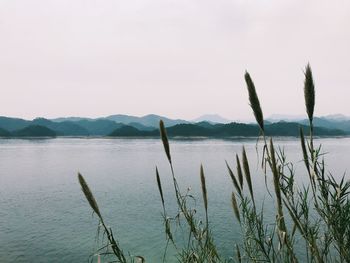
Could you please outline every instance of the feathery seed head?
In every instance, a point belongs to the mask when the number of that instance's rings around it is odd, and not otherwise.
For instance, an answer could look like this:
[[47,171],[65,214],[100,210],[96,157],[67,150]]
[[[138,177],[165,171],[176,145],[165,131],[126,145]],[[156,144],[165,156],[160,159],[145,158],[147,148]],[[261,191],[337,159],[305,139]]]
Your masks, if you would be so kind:
[[255,86],[251,78],[249,73],[246,70],[245,75],[245,79],[247,86],[249,97],[249,99],[250,105],[252,109],[256,120],[261,130],[264,131],[264,124],[263,115],[260,104],[258,96],[256,92]]
[[171,163],[171,159],[170,150],[169,144],[166,131],[164,124],[164,123],[161,119],[159,123],[160,129],[160,133],[164,148],[166,154],[169,162]]
[[86,198],[94,212],[98,215],[101,220],[102,220],[102,217],[100,212],[96,201],[91,191],[82,175],[79,172],[78,175],[79,182],[81,186],[83,192]]
[[307,113],[310,123],[312,123],[313,119],[314,110],[315,102],[315,90],[312,72],[310,65],[311,64],[307,64],[304,75],[305,75],[304,88],[304,93],[306,109]]

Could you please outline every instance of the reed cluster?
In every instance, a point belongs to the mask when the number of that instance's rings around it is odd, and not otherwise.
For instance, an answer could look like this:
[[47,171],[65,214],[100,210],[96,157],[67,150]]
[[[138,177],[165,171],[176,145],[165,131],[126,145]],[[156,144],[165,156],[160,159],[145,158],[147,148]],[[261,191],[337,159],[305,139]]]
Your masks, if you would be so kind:
[[[275,212],[274,220],[266,219],[264,204],[260,205],[256,201],[253,181],[251,175],[248,157],[244,146],[241,154],[236,154],[236,165],[234,169],[226,162],[226,166],[233,185],[231,199],[233,213],[241,230],[241,242],[231,245],[235,248],[232,257],[225,258],[218,253],[218,248],[213,237],[208,212],[209,201],[204,168],[200,165],[199,174],[199,180],[201,185],[205,219],[200,218],[196,212],[198,208],[191,201],[193,197],[188,189],[184,191],[179,187],[173,166],[169,142],[164,124],[160,120],[160,134],[171,173],[177,208],[177,214],[171,215],[168,211],[164,197],[160,174],[157,167],[155,171],[157,184],[160,196],[166,241],[166,246],[171,245],[175,248],[177,261],[187,263],[244,262],[313,262],[317,263],[330,262],[350,262],[350,203],[349,196],[350,182],[345,180],[345,175],[338,181],[326,170],[321,145],[315,147],[313,135],[313,118],[315,102],[315,92],[313,76],[310,65],[306,65],[305,73],[304,92],[306,110],[309,120],[310,133],[307,137],[300,128],[300,139],[302,156],[305,169],[304,175],[309,179],[301,185],[296,183],[293,163],[289,162],[283,148],[275,147],[273,139],[265,137],[263,114],[255,86],[248,72],[244,73],[247,86],[250,104],[260,129],[262,141],[262,149],[261,168],[262,180],[265,180],[266,194],[270,196],[274,202]],[[146,262],[144,258],[140,256],[125,255],[114,237],[112,230],[106,226],[96,201],[83,177],[79,174],[79,181],[86,198],[93,210],[97,215],[104,233],[107,237],[107,244],[94,255],[103,256],[114,256],[115,262]],[[187,240],[186,244],[177,241],[173,232],[174,225],[186,225],[184,233]],[[162,260],[165,261],[166,249]]]

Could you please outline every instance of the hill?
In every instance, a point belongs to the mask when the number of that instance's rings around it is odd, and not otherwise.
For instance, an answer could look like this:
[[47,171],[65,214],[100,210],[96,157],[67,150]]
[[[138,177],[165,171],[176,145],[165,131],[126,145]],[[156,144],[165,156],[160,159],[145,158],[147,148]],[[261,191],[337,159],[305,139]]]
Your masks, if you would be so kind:
[[[159,135],[158,129],[159,119],[164,118],[169,136],[184,136],[189,137],[193,136],[216,137],[232,137],[236,136],[249,137],[256,137],[259,133],[258,125],[234,122],[223,124],[212,123],[205,121],[194,123],[190,123],[183,120],[175,120],[166,118],[156,115],[147,115],[143,117],[139,117],[124,115],[115,115],[108,117],[111,119],[102,118],[96,119],[80,118],[76,117],[72,118],[61,118],[59,122],[43,118],[37,118],[31,121],[17,118],[0,117],[0,127],[1,131],[0,136],[10,136],[18,131],[31,126],[38,126],[45,127],[54,132],[56,136],[155,136]],[[337,136],[350,135],[350,121],[345,118],[336,118],[330,119],[322,117],[323,118],[314,118],[315,132],[315,136]],[[308,122],[304,120],[296,122],[287,122],[283,121],[277,122],[265,122],[266,135],[281,136],[298,136],[300,127],[307,129]]]
[[[234,123],[224,124],[211,124],[207,122],[202,122],[198,124],[178,124],[167,128],[167,133],[169,137],[181,136],[186,137],[215,137],[219,138],[226,137],[257,137],[259,134],[259,129],[257,125],[253,124]],[[292,136],[296,137],[299,136],[299,129],[302,128],[307,132],[308,126],[297,123],[280,122],[267,125],[265,126],[266,135],[271,136]],[[152,131],[142,131],[132,127],[127,128],[123,127],[114,131],[110,136],[118,137],[119,136],[159,136],[159,131],[156,129]],[[314,134],[318,136],[343,136],[349,134],[343,131],[334,129],[328,129],[320,127],[314,127]]]
[[213,124],[216,123],[220,123],[224,124],[231,123],[232,121],[225,118],[217,114],[205,114],[191,121],[196,123],[201,122],[208,122]]
[[[324,128],[329,129],[334,129],[341,130],[347,133],[350,133],[350,118],[344,115],[340,114],[332,114],[334,115],[329,115],[321,117],[314,117],[313,122],[315,126]],[[266,120],[272,123],[283,122],[292,122],[299,123],[303,125],[308,125],[309,123],[308,119],[300,115],[294,115],[296,116],[288,115],[280,115],[274,114],[276,115],[272,115]]]
[[142,131],[134,127],[126,125],[125,125],[120,128],[119,128],[112,132],[109,136],[114,137],[139,137],[152,136],[156,136],[159,134],[158,130],[148,131]]
[[[309,134],[309,126],[307,125],[302,125],[298,123],[288,122],[277,122],[279,123],[275,123],[268,125],[266,125],[266,135],[271,136],[289,136],[298,137],[299,135],[299,129],[302,128],[305,134]],[[322,127],[315,126],[314,129],[314,135],[319,136],[342,136],[350,134],[338,129],[330,129]]]
[[31,123],[31,125],[38,125],[46,127],[56,132],[57,135],[64,136],[86,136],[90,135],[88,130],[73,122],[68,121],[58,122],[54,122],[50,120],[43,118],[35,118]]
[[183,123],[189,123],[188,121],[179,119],[170,119],[163,116],[162,116],[151,114],[140,117],[125,115],[113,115],[103,118],[106,119],[111,120],[120,123],[124,124],[129,125],[132,123],[137,123],[147,127],[158,128],[159,124],[159,122],[162,118],[165,126],[168,127]]
[[16,131],[12,133],[12,136],[17,137],[55,137],[56,135],[55,131],[52,130],[46,127],[38,125],[31,125]]
[[[346,132],[350,132],[350,120],[346,119],[333,118],[321,117],[315,117],[314,120],[314,125],[316,126],[325,128],[330,129],[337,129],[342,130]],[[309,122],[306,120],[304,120],[299,123],[307,124]]]
[[12,118],[8,117],[0,116],[0,128],[4,129],[10,132],[20,129],[22,129],[31,124],[31,121],[26,120],[18,118]]
[[0,137],[8,137],[12,134],[10,132],[4,129],[0,128]]
[[123,126],[123,124],[117,123],[113,121],[103,119],[91,120],[83,119],[85,120],[80,120],[70,123],[75,123],[73,124],[78,125],[86,130],[89,135],[98,136],[105,136],[111,133],[115,130]]
[[50,119],[51,121],[58,122],[70,121],[74,122],[82,120],[95,120],[91,118],[77,117],[60,117],[58,118]]

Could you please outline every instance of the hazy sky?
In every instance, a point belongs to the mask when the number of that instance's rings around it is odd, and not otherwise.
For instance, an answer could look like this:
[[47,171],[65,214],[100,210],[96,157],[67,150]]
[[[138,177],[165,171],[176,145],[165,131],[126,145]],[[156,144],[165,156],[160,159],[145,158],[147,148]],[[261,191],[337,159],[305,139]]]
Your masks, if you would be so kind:
[[265,116],[275,113],[296,115],[304,113],[303,94],[303,68],[309,60],[314,73],[316,86],[316,115],[335,113],[350,114],[350,1],[290,0],[127,0],[0,0],[0,115],[30,118],[38,116],[48,117],[67,116],[100,116],[114,114],[144,115],[150,113],[190,119],[206,113],[216,113],[231,119],[246,119],[251,117],[243,75],[246,69],[250,72],[255,82]]

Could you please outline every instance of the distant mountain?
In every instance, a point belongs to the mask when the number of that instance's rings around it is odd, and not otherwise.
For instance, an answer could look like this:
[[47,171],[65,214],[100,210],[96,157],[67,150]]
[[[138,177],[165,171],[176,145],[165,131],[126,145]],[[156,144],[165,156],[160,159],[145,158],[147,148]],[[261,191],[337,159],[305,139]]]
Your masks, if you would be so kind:
[[[115,115],[105,118],[94,119],[75,117],[63,118],[59,118],[60,121],[54,121],[43,118],[37,118],[31,121],[17,118],[0,117],[0,136],[11,136],[21,131],[40,134],[40,128],[31,128],[28,132],[25,128],[33,126],[45,127],[53,132],[58,136],[159,136],[158,130],[159,120],[162,118],[167,128],[167,131],[170,136],[200,136],[219,137],[242,136],[257,136],[259,132],[258,127],[254,124],[239,123],[235,122],[231,123],[215,123],[208,121],[204,121],[193,123],[179,119],[171,119],[156,115],[147,115],[142,117],[138,117],[125,115]],[[315,117],[313,123],[315,127],[315,135],[325,136],[350,135],[350,119],[345,116],[332,116],[325,117]],[[285,136],[298,136],[300,126],[305,127],[309,124],[307,119],[303,119],[296,122],[285,122],[265,121],[266,135]],[[220,121],[217,117],[215,121]]]
[[88,130],[82,127],[74,122],[67,121],[59,122],[54,122],[50,120],[43,118],[35,118],[31,123],[31,125],[38,125],[46,127],[56,132],[57,135],[64,136],[88,136],[89,134]]
[[49,119],[52,121],[57,122],[61,122],[68,121],[75,122],[83,120],[95,120],[91,118],[77,117],[61,117],[59,118]]
[[1,116],[0,119],[0,128],[2,128],[8,131],[13,131],[24,128],[32,123],[29,121],[23,119],[17,118],[13,118]]
[[[338,129],[348,133],[350,132],[350,120],[344,120],[334,119],[323,117],[315,117],[313,121],[313,124],[316,126],[325,128],[330,129]],[[309,121],[305,119],[305,120],[300,121],[300,123],[307,125]]]
[[59,121],[53,121],[45,119],[39,118],[33,120],[33,123],[45,126],[56,131],[59,135],[68,136],[90,136],[88,135],[97,136],[105,136],[109,134],[120,127],[124,126],[124,124],[118,123],[114,121],[105,119],[93,119],[74,117],[70,117],[68,118],[60,118]]
[[134,127],[126,125],[122,126],[124,127],[119,128],[112,132],[109,136],[116,137],[138,137],[151,136],[155,136],[160,133],[157,131],[159,130],[147,131],[142,131]]
[[[137,128],[138,130],[145,131],[151,131],[155,129],[155,127],[146,126],[142,124],[136,122],[132,122],[127,125],[130,126]],[[158,124],[159,126],[159,121]]]
[[85,129],[89,135],[98,136],[105,136],[109,134],[115,130],[123,126],[123,124],[114,122],[114,121],[102,119],[93,120],[83,119],[78,121],[72,122],[73,123]]
[[55,131],[52,130],[46,127],[38,125],[31,125],[16,131],[12,133],[12,136],[19,137],[55,137],[56,135]]
[[178,124],[183,123],[189,123],[188,121],[179,119],[170,119],[163,116],[162,116],[151,114],[142,117],[138,117],[126,115],[110,115],[112,116],[105,117],[105,119],[112,120],[116,122],[124,124],[129,125],[132,123],[137,123],[147,127],[158,128],[159,126],[159,122],[162,118],[165,126],[168,127]]
[[[309,126],[307,125],[302,125],[298,123],[290,122],[279,122],[277,123],[273,123],[269,125],[266,125],[265,129],[266,135],[271,136],[289,136],[298,137],[299,135],[299,130],[301,127],[306,135],[309,131]],[[316,125],[314,128],[314,135],[319,136],[340,136],[349,135],[350,133],[345,133],[347,132],[337,129],[330,129],[322,127],[320,127]]]
[[[177,136],[190,137],[219,137],[217,138],[226,137],[255,137],[259,135],[259,127],[254,124],[233,123],[225,124],[211,124],[207,122],[202,122],[198,124],[178,124],[167,128],[167,134],[171,137]],[[307,132],[308,126],[297,123],[281,122],[266,125],[265,130],[266,135],[271,136],[293,136],[295,137],[299,136],[299,129],[302,128]],[[159,136],[159,130],[149,131],[141,131],[133,127],[123,127],[114,131],[110,136],[140,136],[138,137],[147,136]],[[332,129],[328,129],[320,127],[314,127],[314,134],[317,136],[341,136],[350,134],[340,130]]]
[[10,132],[4,129],[0,128],[0,137],[8,137],[12,134]]
[[232,122],[231,120],[224,118],[217,114],[205,114],[207,115],[203,115],[191,121],[194,122],[204,122],[215,123],[219,123],[226,124]]
[[272,123],[283,121],[294,122],[298,122],[307,118],[307,116],[305,115],[291,115],[277,114],[273,114],[266,118],[266,120]]
[[37,118],[31,121],[13,118],[0,117],[0,127],[11,132],[27,127],[31,125],[36,125],[43,126],[55,131],[56,135],[61,136],[87,136],[91,135],[96,136],[104,136],[109,134],[116,129],[124,125],[113,121],[100,119],[94,120],[80,118],[76,121],[66,121],[64,120],[55,122],[44,118]]
[[337,121],[345,121],[350,120],[350,117],[348,116],[346,116],[342,114],[330,114],[332,115],[328,115],[324,116],[324,118]]
[[30,126],[38,126],[45,127],[55,132],[55,135],[62,136],[85,136],[90,135],[88,131],[82,127],[72,122],[65,121],[61,122],[54,122],[50,120],[43,118],[37,118],[31,121],[17,118],[0,117],[0,128],[7,130],[11,133],[16,132]]
[[[343,131],[346,133],[350,133],[350,117],[340,114],[332,114],[334,115],[329,115],[321,117],[314,117],[313,121],[313,125],[322,128],[330,129],[332,130],[334,129]],[[271,123],[276,123],[281,121],[288,122],[295,122],[304,125],[309,125],[309,120],[304,116],[300,116],[294,115],[296,116],[288,115],[272,115],[265,121],[267,121]]]
[[133,122],[138,122],[138,121],[140,117],[133,116],[129,115],[117,114],[116,115],[112,115],[105,117],[104,117],[100,119],[105,119],[113,121],[118,123],[127,124]]
[[[199,122],[195,123],[196,125],[202,127],[210,129],[212,129],[216,127],[218,127],[218,125],[225,125],[223,124],[219,124],[211,123],[206,121],[201,121],[203,122]],[[214,126],[213,124],[214,124],[216,125]]]
[[198,125],[194,124],[177,124],[177,125],[167,128],[167,134],[170,136],[190,136],[188,137],[195,136],[212,136],[215,134],[215,130],[213,129],[202,127]]

